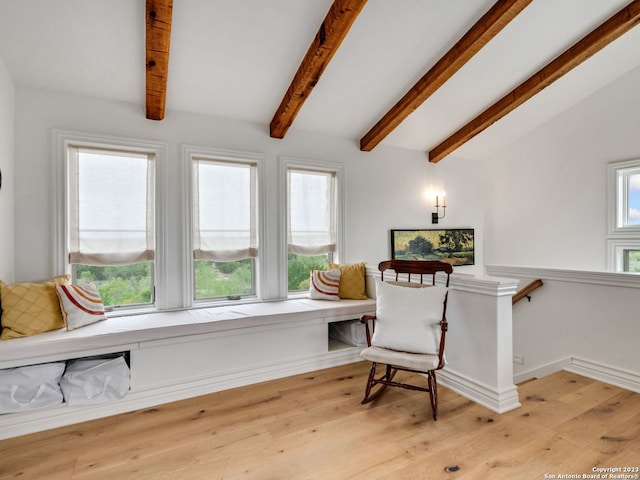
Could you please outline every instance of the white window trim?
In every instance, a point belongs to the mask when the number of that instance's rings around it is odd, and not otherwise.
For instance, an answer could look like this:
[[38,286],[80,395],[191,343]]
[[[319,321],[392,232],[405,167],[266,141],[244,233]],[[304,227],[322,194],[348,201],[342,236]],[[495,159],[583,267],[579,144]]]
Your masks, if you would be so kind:
[[608,270],[614,272],[637,274],[633,272],[626,272],[623,270],[624,266],[624,250],[640,250],[640,239],[611,239],[607,241],[608,247]]
[[619,174],[626,170],[640,168],[640,159],[611,162],[607,165],[608,227],[607,254],[607,267],[609,271],[624,273],[624,250],[631,249],[640,249],[640,225],[622,226],[626,204],[627,192],[625,186],[620,184]]
[[255,272],[256,298],[262,298],[266,278],[264,265],[265,251],[265,220],[266,216],[264,178],[263,169],[264,155],[260,153],[211,148],[182,144],[184,208],[184,219],[183,230],[184,236],[183,267],[183,280],[184,284],[183,297],[183,306],[188,309],[196,304],[201,307],[207,304],[220,304],[220,301],[202,300],[194,301],[194,278],[192,236],[193,207],[192,196],[193,191],[192,178],[192,161],[193,157],[241,163],[253,162],[257,165],[258,213],[258,255],[255,261]]
[[[54,275],[72,272],[68,260],[69,252],[66,243],[66,230],[67,226],[66,211],[66,205],[67,149],[69,145],[98,148],[113,147],[144,153],[154,153],[156,165],[155,174],[156,187],[155,210],[155,263],[154,272],[156,293],[155,298],[155,305],[150,309],[159,310],[169,308],[167,304],[168,268],[166,228],[167,223],[166,216],[166,169],[167,147],[166,143],[120,137],[115,137],[77,132],[71,131],[53,130],[53,156],[55,173],[52,177],[54,184],[52,189],[54,198],[52,203],[53,233],[52,251],[53,269]],[[125,313],[127,309],[122,307],[119,312]]]
[[282,298],[292,298],[301,294],[289,294],[288,289],[287,261],[288,257],[287,238],[287,173],[289,168],[296,168],[331,172],[335,172],[336,178],[337,199],[336,224],[337,229],[336,240],[336,250],[334,256],[334,263],[341,263],[345,249],[345,220],[346,204],[345,185],[346,167],[344,163],[313,160],[295,157],[279,156],[279,202],[280,206],[279,210],[280,238],[280,290]]
[[626,226],[620,226],[622,223],[623,213],[619,207],[625,203],[626,191],[621,189],[618,176],[620,171],[636,168],[640,168],[640,159],[633,159],[624,161],[612,162],[608,164],[607,168],[608,172],[607,177],[608,186],[607,190],[608,200],[608,236],[620,238],[640,238],[640,225]]

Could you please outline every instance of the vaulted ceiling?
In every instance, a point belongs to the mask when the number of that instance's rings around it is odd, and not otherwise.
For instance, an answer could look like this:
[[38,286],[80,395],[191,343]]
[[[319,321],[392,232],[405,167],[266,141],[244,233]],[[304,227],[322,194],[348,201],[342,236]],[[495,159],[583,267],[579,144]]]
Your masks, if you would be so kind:
[[[333,0],[187,0],[174,3],[171,18],[171,39],[166,88],[166,111],[179,110],[263,124],[266,132],[274,133],[274,121],[281,117],[292,126],[280,129],[281,137],[296,129],[351,138],[366,151],[378,144],[425,151],[437,161],[449,154],[464,157],[484,156],[503,147],[624,74],[640,66],[639,0],[438,0],[345,0],[339,3],[348,7],[332,14]],[[0,53],[15,83],[146,105],[145,75],[149,68],[145,50],[146,0],[0,0]],[[548,63],[568,55],[567,50],[613,16],[617,25],[610,26],[611,44],[592,37],[592,49],[564,75],[552,84],[543,74]],[[537,94],[506,115],[489,115],[496,102],[511,103],[524,85]],[[288,104],[287,95],[299,68],[312,74],[313,85],[293,92],[303,100]],[[473,130],[469,122],[482,115],[480,133],[448,145],[445,141],[460,131]],[[376,130],[376,124],[401,108],[403,96],[410,107],[387,127]],[[495,13],[497,5],[506,10],[502,17]],[[429,87],[423,79],[438,80]],[[625,6],[625,14],[614,17]]]

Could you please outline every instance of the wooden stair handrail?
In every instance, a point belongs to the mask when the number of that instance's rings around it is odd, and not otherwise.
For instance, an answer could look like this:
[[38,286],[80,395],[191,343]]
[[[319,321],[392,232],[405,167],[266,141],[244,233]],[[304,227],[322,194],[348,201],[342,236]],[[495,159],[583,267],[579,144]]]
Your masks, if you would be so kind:
[[543,286],[543,283],[541,279],[538,279],[533,281],[526,286],[521,290],[516,293],[512,298],[512,305],[516,303],[526,296],[527,298],[529,294],[539,287]]

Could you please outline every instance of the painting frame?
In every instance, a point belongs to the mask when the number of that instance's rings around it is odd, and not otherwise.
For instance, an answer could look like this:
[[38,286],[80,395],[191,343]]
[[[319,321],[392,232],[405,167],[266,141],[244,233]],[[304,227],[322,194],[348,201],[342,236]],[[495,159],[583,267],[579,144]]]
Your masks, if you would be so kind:
[[473,228],[432,229],[390,229],[391,251],[391,258],[401,260],[439,260],[455,266],[475,265],[475,232]]

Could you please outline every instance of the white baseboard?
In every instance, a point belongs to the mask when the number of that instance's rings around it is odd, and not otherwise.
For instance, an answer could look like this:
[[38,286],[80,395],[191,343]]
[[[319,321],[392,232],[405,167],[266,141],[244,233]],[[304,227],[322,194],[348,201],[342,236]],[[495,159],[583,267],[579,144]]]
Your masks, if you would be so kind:
[[517,383],[533,378],[540,378],[559,371],[564,370],[632,391],[640,393],[640,374],[632,371],[598,363],[593,361],[576,357],[570,356],[565,358],[518,374],[514,376],[514,382]]
[[447,368],[438,373],[438,380],[440,384],[473,401],[497,413],[501,414],[521,406],[518,400],[518,395],[517,388],[514,384],[500,391],[494,389],[489,386],[472,379],[462,374],[456,372]]
[[524,381],[534,378],[540,378],[565,369],[570,365],[571,357],[566,357],[535,368],[514,375],[514,383],[518,384]]
[[606,365],[599,364],[588,360],[575,357],[571,357],[569,365],[565,369],[565,370],[612,385],[632,391],[640,393],[640,374],[627,370]]
[[62,404],[56,407],[33,411],[0,415],[0,440],[95,419],[160,405],[166,403],[284,377],[361,361],[359,354],[362,348],[355,347],[330,352],[322,355],[264,365],[253,368],[225,372],[218,374],[131,392],[122,400],[109,403],[90,406],[72,407]]

